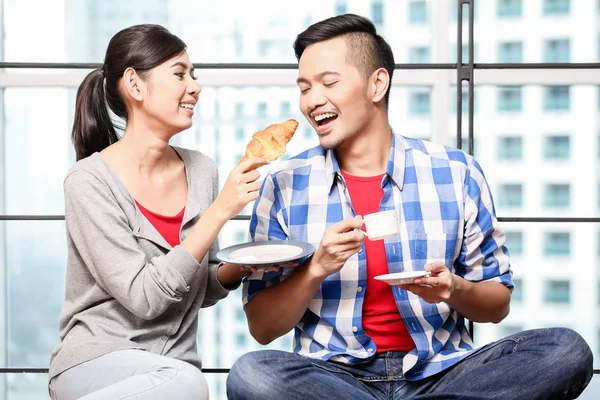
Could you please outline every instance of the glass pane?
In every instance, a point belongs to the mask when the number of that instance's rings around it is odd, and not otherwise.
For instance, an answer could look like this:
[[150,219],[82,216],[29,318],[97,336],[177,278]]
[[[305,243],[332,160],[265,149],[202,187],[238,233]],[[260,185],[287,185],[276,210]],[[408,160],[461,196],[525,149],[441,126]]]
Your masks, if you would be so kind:
[[[395,53],[397,62],[406,62],[407,48],[416,44],[432,46],[431,19],[433,2],[421,0],[378,0],[369,2],[334,0],[322,0],[317,3],[291,2],[282,7],[277,0],[259,0],[241,3],[237,0],[210,1],[206,0],[138,0],[119,3],[115,0],[100,1],[92,0],[48,0],[35,5],[37,18],[32,21],[31,4],[18,0],[4,0],[4,61],[35,62],[102,62],[110,38],[121,29],[138,23],[154,23],[163,25],[182,38],[187,44],[192,61],[197,63],[230,62],[273,62],[296,63],[292,45],[297,35],[312,23],[331,16],[346,13],[360,14],[370,18],[381,34],[388,39]],[[405,41],[407,29],[412,40]]]
[[62,183],[69,168],[74,162],[74,153],[70,138],[75,98],[75,91],[61,88],[9,88],[4,90],[4,106],[5,124],[4,128],[5,142],[2,148],[5,159],[4,177],[6,198],[6,214],[63,214],[64,207]]
[[[474,61],[478,63],[502,63],[525,62],[529,63],[554,62],[597,62],[599,55],[594,43],[597,39],[598,28],[596,18],[591,16],[598,16],[597,1],[542,0],[534,2],[522,0],[489,0],[491,1],[476,1],[475,11],[478,16],[475,20],[474,33],[475,47],[480,49]],[[455,45],[456,29],[450,29],[448,35]],[[467,31],[463,30],[463,38],[467,39]],[[532,27],[538,34],[530,35]],[[452,4],[450,12],[456,14]],[[565,29],[557,29],[558,25]]]
[[[597,255],[600,235],[600,224],[592,223],[546,223],[500,222],[500,226],[507,234],[507,247],[511,255],[511,263],[515,288],[512,295],[510,313],[500,324],[475,324],[475,341],[478,346],[522,330],[558,326],[572,328],[584,337],[594,353],[594,368],[600,368],[600,321],[597,315],[598,299],[600,295],[600,259]],[[545,243],[553,234],[558,240],[566,234],[571,237],[570,243],[571,251],[568,255],[556,254],[548,254]],[[555,239],[554,246],[560,246]],[[595,393],[600,394],[600,387]]]
[[[577,217],[592,217],[600,215],[600,194],[597,190],[600,179],[598,175],[598,163],[600,151],[600,131],[596,123],[598,113],[597,102],[600,94],[595,85],[545,86],[536,85],[516,86],[494,86],[482,85],[476,87],[475,93],[478,109],[474,116],[474,142],[478,150],[477,158],[483,169],[493,194],[498,215],[502,216]],[[515,185],[522,187],[521,200],[519,204]],[[547,109],[549,103],[554,109]]]

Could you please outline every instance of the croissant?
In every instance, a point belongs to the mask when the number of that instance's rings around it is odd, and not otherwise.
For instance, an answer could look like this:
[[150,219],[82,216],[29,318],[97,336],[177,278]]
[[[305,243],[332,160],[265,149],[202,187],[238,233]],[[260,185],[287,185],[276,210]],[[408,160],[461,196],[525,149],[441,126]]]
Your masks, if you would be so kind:
[[251,140],[247,145],[245,154],[241,161],[251,157],[262,157],[274,161],[285,153],[287,144],[291,139],[295,132],[298,126],[298,122],[294,119],[290,119],[285,122],[280,124],[274,124],[270,125],[263,130],[254,133]]

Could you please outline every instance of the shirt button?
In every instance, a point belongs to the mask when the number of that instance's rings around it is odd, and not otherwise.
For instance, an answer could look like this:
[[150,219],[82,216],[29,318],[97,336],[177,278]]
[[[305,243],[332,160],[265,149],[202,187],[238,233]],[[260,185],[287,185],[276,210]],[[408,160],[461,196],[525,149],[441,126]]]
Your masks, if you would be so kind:
[[356,333],[358,330],[357,326],[353,326],[352,329],[352,331]]
[[361,286],[358,286],[357,291],[357,292],[361,293],[359,292],[363,292],[361,291],[363,290]]

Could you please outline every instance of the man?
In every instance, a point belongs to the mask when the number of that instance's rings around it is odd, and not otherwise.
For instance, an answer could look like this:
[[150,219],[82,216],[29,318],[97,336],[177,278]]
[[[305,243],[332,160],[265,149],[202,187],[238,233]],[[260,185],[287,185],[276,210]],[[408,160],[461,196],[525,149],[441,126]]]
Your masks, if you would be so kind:
[[[570,398],[578,396],[592,377],[592,353],[583,339],[574,331],[557,328],[522,332],[476,350],[466,329],[464,318],[477,322],[501,322],[508,313],[513,282],[504,235],[498,226],[489,189],[479,164],[462,151],[398,135],[389,126],[387,108],[394,65],[392,50],[367,18],[347,14],[315,23],[298,36],[294,46],[299,65],[300,108],[319,136],[320,145],[289,160],[266,178],[249,227],[253,240],[289,239],[310,242],[318,246],[314,255],[300,266],[253,274],[245,281],[243,297],[251,335],[264,345],[294,329],[294,353],[268,350],[245,354],[234,365],[228,377],[228,397],[234,399],[364,399],[419,398],[501,399]],[[361,215],[389,209],[397,209],[401,235],[372,242],[363,235]],[[390,286],[373,278],[379,274],[419,270],[430,271],[430,276],[402,286]]]

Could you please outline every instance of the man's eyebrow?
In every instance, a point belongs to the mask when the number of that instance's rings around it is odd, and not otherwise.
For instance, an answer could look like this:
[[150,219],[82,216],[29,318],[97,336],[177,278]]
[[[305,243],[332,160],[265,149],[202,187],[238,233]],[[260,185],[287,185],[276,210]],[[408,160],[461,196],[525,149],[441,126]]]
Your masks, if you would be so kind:
[[[335,71],[324,71],[315,75],[314,78],[318,80],[323,78],[324,76],[329,75],[333,75],[340,76],[340,73],[339,73]],[[307,83],[309,82],[308,79],[302,77],[298,77],[300,78],[297,78],[297,84],[303,83]]]

